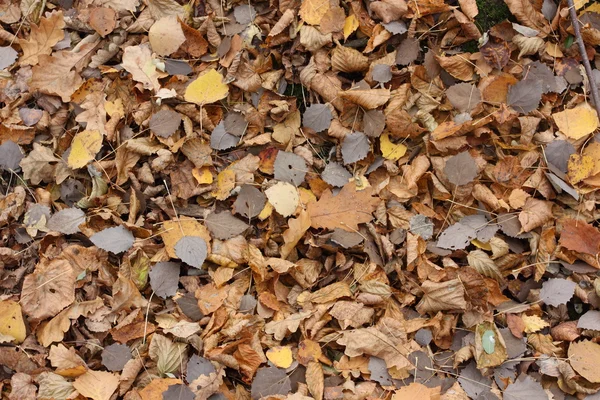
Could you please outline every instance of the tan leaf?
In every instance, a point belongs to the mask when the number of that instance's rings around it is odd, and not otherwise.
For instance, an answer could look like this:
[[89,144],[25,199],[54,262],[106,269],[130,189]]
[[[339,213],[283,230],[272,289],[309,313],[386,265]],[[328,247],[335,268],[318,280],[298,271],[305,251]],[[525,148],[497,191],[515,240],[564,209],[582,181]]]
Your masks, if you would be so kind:
[[153,24],[148,33],[148,38],[154,52],[161,56],[167,56],[178,50],[181,45],[185,42],[186,37],[176,16],[167,16],[158,20]]
[[122,58],[122,65],[124,69],[132,75],[133,80],[142,83],[145,89],[151,89],[157,92],[160,88],[160,83],[158,82],[159,74],[157,70],[152,57],[152,53],[148,45],[126,46]]
[[496,280],[499,282],[503,282],[503,278],[501,273],[498,267],[488,254],[481,250],[474,250],[467,255],[467,259],[470,266],[474,269],[481,274],[485,276]]
[[521,318],[525,326],[523,330],[527,333],[531,333],[536,332],[544,328],[549,326],[548,322],[545,321],[539,317],[535,315],[522,315]]
[[178,258],[175,251],[175,246],[180,239],[185,236],[196,236],[202,238],[206,243],[210,254],[210,243],[211,237],[209,232],[206,227],[205,227],[193,218],[183,216],[179,219],[174,219],[164,222],[163,227],[164,231],[160,233],[162,239],[167,253],[171,258]]
[[308,363],[306,371],[306,382],[309,390],[315,400],[323,400],[324,382],[324,377],[323,370],[321,364],[317,361],[312,361]]
[[79,377],[73,382],[73,386],[80,394],[93,400],[109,400],[114,392],[115,392],[119,384],[119,379],[118,375],[109,372],[88,370],[87,372]]
[[430,388],[420,383],[414,382],[406,386],[401,388],[394,393],[391,399],[394,400],[412,400],[419,399],[440,400],[440,392],[441,388],[439,386],[432,388]]
[[49,55],[52,51],[52,47],[64,38],[64,34],[63,29],[65,25],[64,19],[62,11],[52,13],[49,17],[41,17],[39,25],[31,24],[31,29],[28,40],[20,39],[19,44],[23,50],[23,54],[20,59],[20,64],[25,65],[34,65],[38,64],[39,56],[44,55]]
[[141,400],[163,400],[163,395],[169,388],[169,386],[181,384],[183,382],[179,379],[171,378],[161,378],[157,379],[153,379],[149,384],[139,391],[139,395],[141,398]]
[[367,109],[373,109],[383,105],[390,99],[390,91],[387,89],[369,89],[365,90],[359,89],[350,89],[350,90],[339,92],[338,95],[342,98],[346,99]]
[[94,300],[81,302],[79,303],[75,303],[70,307],[64,310],[51,320],[41,325],[36,334],[39,343],[46,347],[50,346],[51,343],[62,341],[64,338],[64,333],[70,329],[71,325],[71,319],[76,319],[83,315],[86,316],[94,312],[104,305],[103,301],[99,297]]
[[21,295],[21,304],[26,315],[33,319],[40,320],[54,316],[59,312],[72,303],[75,299],[74,285],[75,283],[75,276],[70,265],[67,261],[55,259],[51,261],[44,260],[37,265],[35,271],[31,274],[26,276],[24,280]]
[[106,130],[105,126],[107,121],[106,120],[105,100],[106,96],[102,90],[100,86],[85,97],[85,101],[80,106],[85,110],[78,114],[75,119],[78,122],[82,122],[86,123],[86,130],[91,131],[99,131],[104,136],[106,136]]
[[465,310],[467,306],[464,296],[464,287],[458,278],[444,282],[437,283],[432,281],[424,281],[421,287],[424,293],[423,297],[416,307],[417,311],[422,315],[434,312],[448,310]]
[[148,354],[152,360],[156,361],[156,367],[161,375],[172,373],[178,371],[186,356],[185,355],[187,345],[184,343],[175,343],[166,337],[158,334],[154,334],[148,350]]
[[349,231],[354,231],[358,230],[358,224],[371,221],[373,217],[371,213],[374,211],[379,200],[371,196],[373,189],[369,187],[358,192],[354,183],[350,182],[344,186],[337,196],[333,196],[331,190],[326,190],[322,195],[318,202],[313,202],[308,204],[308,211],[311,221],[311,226],[315,228],[324,228],[332,230],[339,228]]
[[337,45],[332,51],[331,59],[332,71],[353,72],[365,71],[369,69],[369,59],[358,51],[349,47]]
[[68,348],[61,344],[51,346],[48,358],[56,369],[56,373],[62,376],[69,377],[76,377],[84,374],[87,370],[87,365],[76,352],[73,347]]
[[527,198],[525,205],[520,213],[518,218],[522,226],[523,232],[528,232],[542,225],[553,218],[552,209],[553,203],[548,201],[544,201],[532,198]]
[[592,383],[600,383],[600,345],[588,340],[578,342],[574,342],[569,345],[568,353],[570,364],[576,372]]
[[460,80],[469,81],[473,79],[474,69],[474,65],[469,59],[469,53],[463,53],[452,56],[445,57],[441,56],[436,56],[436,60],[437,60],[441,67],[454,77]]
[[309,213],[303,209],[299,214],[297,218],[290,218],[288,221],[288,229],[286,229],[282,235],[285,244],[280,248],[280,254],[283,259],[286,259],[311,225],[311,221]]
[[337,282],[311,293],[309,292],[304,292],[299,295],[297,299],[298,303],[311,302],[321,304],[331,302],[343,297],[351,297],[352,295],[350,288],[346,282]]
[[275,319],[269,322],[265,325],[265,332],[268,334],[273,334],[276,340],[281,340],[285,337],[291,333],[295,333],[298,329],[301,322],[312,314],[310,311],[305,311],[300,313],[290,315],[282,319],[275,320]]
[[329,0],[307,0],[302,2],[299,13],[302,19],[308,24],[312,25],[316,25],[320,24],[321,20],[330,8],[330,4]]
[[55,52],[53,56],[44,55],[40,56],[40,65],[36,65],[32,70],[33,74],[30,85],[32,89],[36,89],[43,93],[60,96],[64,102],[69,102],[73,93],[83,84],[83,80],[78,72],[72,70],[82,57],[79,53],[74,53],[67,51]]
[[517,19],[520,23],[530,28],[537,30],[546,35],[550,32],[550,27],[548,22],[542,13],[536,10],[533,5],[529,0],[504,0],[510,11]]

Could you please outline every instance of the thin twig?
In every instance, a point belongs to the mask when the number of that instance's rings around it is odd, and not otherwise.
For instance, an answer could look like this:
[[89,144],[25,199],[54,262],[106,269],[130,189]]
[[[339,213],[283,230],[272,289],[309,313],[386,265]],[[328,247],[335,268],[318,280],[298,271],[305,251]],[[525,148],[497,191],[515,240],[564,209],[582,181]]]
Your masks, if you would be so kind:
[[590,87],[590,89],[595,108],[600,119],[600,97],[594,76],[581,34],[578,20],[573,0],[567,0],[570,16],[572,23],[576,40],[578,44],[584,66]]

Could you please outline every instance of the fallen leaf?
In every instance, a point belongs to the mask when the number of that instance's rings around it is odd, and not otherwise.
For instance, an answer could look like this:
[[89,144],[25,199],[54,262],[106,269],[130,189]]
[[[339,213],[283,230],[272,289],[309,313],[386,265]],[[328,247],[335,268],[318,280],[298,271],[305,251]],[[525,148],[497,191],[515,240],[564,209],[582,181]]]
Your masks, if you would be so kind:
[[288,346],[277,346],[270,349],[266,352],[266,356],[276,367],[281,368],[286,368],[290,367],[293,361],[291,348]]
[[187,86],[184,97],[186,101],[202,105],[212,103],[227,97],[229,90],[227,85],[223,83],[223,78],[215,69],[209,69],[208,71],[200,76]]
[[9,300],[0,301],[0,334],[9,336],[11,341],[13,341],[17,344],[22,343],[26,337],[26,327],[23,319],[21,307],[18,303]]
[[599,363],[600,359],[600,345],[590,341],[585,340],[578,342],[573,342],[569,345],[568,354],[569,360],[571,365],[576,372],[592,383],[596,383],[600,382],[600,367]]
[[278,182],[265,191],[266,196],[277,212],[284,217],[289,217],[295,212],[297,207],[299,204],[299,197],[297,189],[292,185],[286,182]]
[[75,135],[71,144],[71,148],[68,159],[68,163],[69,167],[77,169],[86,166],[89,162],[93,160],[102,147],[103,135],[98,131],[89,131],[85,130]]
[[596,112],[589,104],[584,103],[580,106],[559,112],[552,115],[554,121],[560,131],[570,138],[577,140],[593,132],[598,128],[599,122]]
[[99,248],[117,254],[124,252],[131,248],[135,240],[133,234],[126,228],[120,225],[115,227],[108,228],[96,233],[90,237],[90,241]]
[[115,392],[119,384],[119,380],[118,375],[109,372],[88,370],[87,372],[79,377],[73,382],[73,386],[80,394],[93,400],[109,400],[114,392]]
[[179,49],[180,46],[185,42],[186,38],[177,17],[170,15],[162,18],[156,21],[150,28],[148,32],[148,38],[153,51],[161,56],[166,56],[170,55]]

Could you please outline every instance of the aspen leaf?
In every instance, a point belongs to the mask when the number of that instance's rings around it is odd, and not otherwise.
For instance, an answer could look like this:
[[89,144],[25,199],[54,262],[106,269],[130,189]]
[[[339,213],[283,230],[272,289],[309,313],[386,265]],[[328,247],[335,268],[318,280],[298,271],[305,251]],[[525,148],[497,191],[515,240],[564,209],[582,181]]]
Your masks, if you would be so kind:
[[17,344],[22,343],[26,336],[26,327],[23,319],[21,307],[18,303],[9,300],[0,301],[0,335],[6,335],[12,337],[14,342]]
[[286,368],[290,367],[293,361],[292,352],[291,348],[288,346],[275,346],[268,350],[266,353],[267,358],[276,366],[280,368]]
[[406,154],[407,148],[404,144],[401,143],[395,144],[391,142],[388,133],[385,133],[380,136],[380,147],[383,157],[389,160],[393,160],[394,161],[398,160]]
[[212,103],[227,97],[229,90],[227,85],[223,81],[222,75],[212,68],[209,71],[199,77],[191,83],[190,83],[186,89],[184,97],[186,101],[201,105]]
[[560,131],[570,138],[576,140],[582,138],[596,130],[599,124],[598,117],[595,110],[588,104],[586,103],[580,106],[553,114],[552,116]]
[[294,213],[299,203],[299,197],[297,189],[292,184],[285,182],[278,182],[278,183],[266,190],[265,193],[269,201],[278,213],[285,217],[288,217]]
[[88,130],[77,133],[71,144],[71,150],[68,159],[68,165],[72,168],[81,168],[94,159],[96,155],[100,150],[102,146],[103,135],[98,131],[86,131]]

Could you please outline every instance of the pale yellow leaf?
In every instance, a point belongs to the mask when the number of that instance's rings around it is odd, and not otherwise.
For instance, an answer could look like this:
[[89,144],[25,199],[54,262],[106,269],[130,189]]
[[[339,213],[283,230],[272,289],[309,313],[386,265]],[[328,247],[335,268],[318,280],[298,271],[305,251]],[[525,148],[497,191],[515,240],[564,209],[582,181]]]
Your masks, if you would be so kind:
[[280,368],[286,368],[290,367],[293,361],[292,352],[291,348],[288,346],[276,346],[269,349],[266,353],[267,359]]
[[278,213],[285,217],[291,216],[295,211],[299,203],[299,196],[296,187],[289,183],[285,182],[278,182],[278,183],[266,190],[265,193],[269,201]]
[[23,319],[21,307],[18,303],[8,300],[0,301],[0,334],[10,336],[15,343],[19,344],[26,338],[26,327]]
[[549,326],[548,322],[545,321],[539,317],[535,315],[530,316],[526,315],[522,315],[521,318],[525,325],[525,333],[533,333],[538,331],[544,328]]
[[316,25],[320,24],[321,20],[330,7],[330,0],[303,0],[300,9],[300,15],[303,20],[307,23],[311,25]]
[[359,24],[358,20],[354,14],[352,14],[347,17],[346,17],[343,29],[344,39],[346,39],[355,31],[356,31],[359,26]]
[[227,84],[223,83],[222,75],[212,68],[210,70],[193,81],[186,89],[184,97],[186,101],[201,105],[215,102],[224,98],[228,95],[229,92]]
[[82,168],[89,162],[94,159],[95,155],[98,153],[102,146],[103,135],[97,130],[88,130],[77,133],[71,144],[71,150],[68,159],[68,165],[72,168]]
[[570,138],[576,140],[584,137],[593,132],[598,128],[599,122],[596,112],[589,104],[585,103],[580,106],[553,114],[553,118],[560,131]]
[[153,51],[161,56],[167,56],[177,51],[186,39],[180,24],[176,16],[168,16],[160,19],[153,24],[148,33],[148,37]]
[[380,147],[383,157],[389,160],[397,161],[401,158],[406,154],[407,148],[404,144],[400,143],[396,144],[391,141],[388,133],[385,133],[380,136]]

